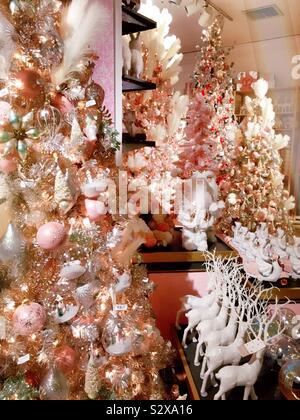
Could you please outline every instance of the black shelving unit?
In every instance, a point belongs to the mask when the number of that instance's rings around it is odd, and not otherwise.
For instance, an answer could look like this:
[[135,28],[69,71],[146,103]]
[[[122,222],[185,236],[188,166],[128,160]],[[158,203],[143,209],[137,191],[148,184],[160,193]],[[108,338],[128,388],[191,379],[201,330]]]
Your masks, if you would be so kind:
[[[146,17],[123,5],[122,8],[122,36],[154,29],[157,27],[156,22]],[[124,93],[156,89],[156,84],[148,81],[141,80],[131,76],[122,75],[122,91]],[[155,142],[151,141],[147,141],[145,134],[139,134],[133,138],[127,133],[123,133],[122,137],[123,149],[125,151],[136,150],[145,147],[155,147]]]
[[156,84],[138,79],[130,76],[123,76],[122,79],[122,88],[123,92],[131,92],[145,90],[152,90],[156,89]]
[[125,6],[122,6],[122,34],[127,35],[133,33],[140,32],[148,30],[155,29],[157,26],[156,22],[140,14]]
[[155,145],[156,145],[154,141],[147,141],[146,136],[145,134],[138,134],[134,137],[132,137],[127,133],[123,133],[122,136],[123,148],[127,151],[139,149],[145,147],[155,147]]

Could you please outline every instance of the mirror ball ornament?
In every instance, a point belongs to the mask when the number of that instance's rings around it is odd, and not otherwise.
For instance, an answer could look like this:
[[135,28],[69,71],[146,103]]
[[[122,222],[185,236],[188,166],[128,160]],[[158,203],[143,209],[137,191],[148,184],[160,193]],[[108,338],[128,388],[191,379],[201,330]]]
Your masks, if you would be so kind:
[[19,335],[24,336],[28,336],[37,332],[41,331],[46,321],[46,314],[45,310],[42,306],[37,303],[31,303],[25,304],[19,306],[15,311],[13,315],[12,322],[13,328],[15,332]]
[[279,375],[279,383],[280,389],[284,396],[289,400],[300,400],[300,360],[290,360],[282,366]]
[[16,73],[14,77],[15,79],[15,83],[17,88],[27,100],[33,99],[31,100],[35,99],[43,93],[43,89],[41,76],[37,72],[33,70],[28,69],[24,69]]
[[58,248],[64,241],[66,236],[66,232],[64,227],[61,223],[55,222],[50,222],[40,227],[37,233],[37,242],[40,247],[45,250],[54,250]]
[[70,388],[69,384],[64,374],[60,372],[57,368],[51,368],[44,378],[43,378],[42,382],[40,386],[40,396],[42,400],[67,400],[69,396],[69,392]]

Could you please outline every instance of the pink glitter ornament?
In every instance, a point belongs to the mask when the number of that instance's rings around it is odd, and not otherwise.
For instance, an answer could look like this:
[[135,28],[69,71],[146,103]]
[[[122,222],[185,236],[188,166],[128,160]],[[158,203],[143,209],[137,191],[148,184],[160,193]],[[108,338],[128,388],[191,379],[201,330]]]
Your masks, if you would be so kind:
[[64,226],[57,222],[50,222],[40,227],[37,233],[37,242],[39,246],[43,249],[48,250],[54,250],[60,246],[64,240],[66,236],[66,232]]
[[27,336],[41,331],[46,321],[46,313],[44,308],[40,305],[36,303],[25,304],[21,305],[15,310],[12,321],[14,331],[18,334],[22,336]]

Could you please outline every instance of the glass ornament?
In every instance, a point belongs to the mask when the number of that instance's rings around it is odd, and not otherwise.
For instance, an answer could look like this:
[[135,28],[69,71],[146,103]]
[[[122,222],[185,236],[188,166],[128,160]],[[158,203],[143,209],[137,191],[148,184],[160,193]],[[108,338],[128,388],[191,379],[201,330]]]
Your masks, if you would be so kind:
[[293,360],[300,359],[300,346],[297,341],[288,336],[284,334],[276,338],[275,338],[268,343],[267,348],[268,354],[277,362],[280,367],[289,360]]
[[59,131],[61,125],[62,119],[60,111],[56,108],[50,105],[44,105],[43,108],[39,109],[36,115],[40,130],[45,134],[53,136]]
[[73,337],[87,342],[91,342],[91,343],[95,341],[99,338],[99,333],[98,326],[94,318],[90,316],[82,316],[73,322],[71,328],[73,336]]
[[108,318],[102,334],[102,343],[104,348],[109,354],[117,356],[125,354],[131,352],[133,347],[133,331],[131,323],[127,320],[122,319],[116,314],[112,313],[110,317]]
[[28,336],[35,333],[41,331],[46,321],[46,314],[45,310],[42,306],[37,303],[30,303],[21,305],[15,310],[12,321],[14,332],[22,336]]
[[279,375],[279,386],[282,393],[288,400],[300,400],[300,360],[292,360],[284,364],[281,369]]
[[70,386],[65,376],[56,368],[52,367],[48,372],[45,377],[44,377],[40,386],[40,398],[43,400],[67,400],[69,395]]

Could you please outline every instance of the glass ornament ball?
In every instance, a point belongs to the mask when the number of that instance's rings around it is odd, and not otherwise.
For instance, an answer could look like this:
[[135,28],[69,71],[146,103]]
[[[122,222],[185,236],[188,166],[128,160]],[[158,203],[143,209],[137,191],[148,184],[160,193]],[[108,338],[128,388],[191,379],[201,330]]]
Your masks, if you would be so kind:
[[275,338],[268,343],[267,350],[269,355],[277,362],[280,367],[285,363],[290,360],[295,360],[300,359],[300,346],[297,341],[288,336],[284,334]]
[[60,111],[56,108],[50,105],[45,105],[44,107],[38,110],[37,115],[37,119],[39,126],[40,129],[43,133],[48,134],[55,135],[58,131],[61,125],[61,115]]
[[289,361],[283,365],[280,371],[279,376],[279,384],[280,390],[287,400],[300,400],[300,359],[294,360]]
[[45,310],[42,306],[37,303],[30,303],[21,305],[16,309],[13,315],[12,322],[14,332],[19,335],[24,336],[28,336],[36,333],[42,330],[46,321],[46,314]]
[[119,356],[131,352],[133,348],[133,332],[131,324],[129,321],[121,319],[118,315],[111,315],[107,320],[103,331],[102,338],[102,342],[103,346],[107,353],[112,354],[110,355]]
[[292,309],[288,308],[280,308],[279,311],[277,318],[277,320],[281,323],[282,327],[284,326],[286,330],[289,330],[291,328],[293,319],[296,315],[294,311]]
[[29,69],[25,69],[18,72],[14,75],[14,80],[15,78],[14,84],[17,90],[21,92],[25,99],[29,100],[33,100],[43,93],[44,88],[43,88],[41,76],[36,71]]
[[69,384],[64,374],[60,372],[57,368],[51,368],[45,376],[42,381],[40,387],[40,396],[41,400],[67,400],[69,396],[69,392],[70,388]]
[[42,249],[47,250],[54,250],[58,248],[63,242],[66,236],[66,232],[64,227],[61,223],[55,222],[51,222],[41,226],[38,230],[36,239],[38,244]]

